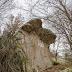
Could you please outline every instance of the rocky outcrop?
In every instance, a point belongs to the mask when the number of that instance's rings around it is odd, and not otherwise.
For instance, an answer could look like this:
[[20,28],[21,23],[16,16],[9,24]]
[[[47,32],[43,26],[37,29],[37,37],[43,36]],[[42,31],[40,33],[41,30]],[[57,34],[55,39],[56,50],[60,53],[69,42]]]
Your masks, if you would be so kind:
[[28,22],[22,26],[20,31],[21,31],[24,36],[23,39],[22,47],[24,51],[28,58],[28,63],[29,61],[30,66],[32,66],[32,69],[41,71],[46,69],[50,67],[52,67],[53,63],[52,64],[52,59],[51,58],[49,49],[48,49],[50,45],[51,44],[55,42],[56,36],[53,32],[47,29],[43,28],[42,27],[42,21],[39,19],[34,19]]

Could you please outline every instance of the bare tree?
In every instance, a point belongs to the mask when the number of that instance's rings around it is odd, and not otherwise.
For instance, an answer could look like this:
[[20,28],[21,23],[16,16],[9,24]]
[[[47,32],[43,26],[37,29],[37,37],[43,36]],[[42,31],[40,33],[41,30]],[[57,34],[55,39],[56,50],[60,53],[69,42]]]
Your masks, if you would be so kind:
[[48,21],[50,25],[51,23],[52,27],[53,27],[57,30],[59,34],[61,34],[66,37],[67,40],[69,44],[71,49],[72,49],[72,11],[70,7],[72,6],[72,4],[70,4],[70,1],[64,0],[44,0],[46,1],[40,0],[42,1],[39,1],[35,4],[31,10],[31,14],[36,17],[38,17]]

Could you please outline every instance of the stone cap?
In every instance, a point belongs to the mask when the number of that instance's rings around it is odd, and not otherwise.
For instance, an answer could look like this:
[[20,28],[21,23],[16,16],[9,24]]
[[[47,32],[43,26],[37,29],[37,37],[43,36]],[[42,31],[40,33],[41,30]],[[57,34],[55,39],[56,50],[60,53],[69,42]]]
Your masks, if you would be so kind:
[[52,31],[48,29],[42,28],[42,21],[41,20],[36,18],[37,19],[33,19],[29,21],[20,28],[30,34],[31,33],[34,31],[39,37],[40,39],[41,40],[45,43],[50,44],[55,42],[56,36]]

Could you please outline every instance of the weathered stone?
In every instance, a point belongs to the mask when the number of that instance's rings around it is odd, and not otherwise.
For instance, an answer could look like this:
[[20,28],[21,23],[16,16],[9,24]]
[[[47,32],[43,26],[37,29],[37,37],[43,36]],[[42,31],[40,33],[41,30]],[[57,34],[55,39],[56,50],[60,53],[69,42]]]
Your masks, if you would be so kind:
[[34,19],[33,19],[27,22],[26,24],[28,24],[28,23],[34,27],[32,28],[38,28],[42,27],[42,21],[40,19],[36,18]]
[[25,36],[24,40],[25,39],[24,45],[22,46],[24,51],[25,51],[25,52],[29,59],[29,61],[31,64],[33,69],[39,70],[43,70],[52,66],[52,62],[50,58],[50,51],[49,53],[48,45],[42,42],[37,35],[25,33],[23,30],[23,32]]
[[29,33],[34,30],[33,26],[29,24],[25,24],[22,28],[23,30]]
[[[50,44],[54,42],[56,37],[56,35],[49,30],[47,31],[46,29],[45,32],[43,28],[42,30],[42,21],[39,19],[34,19],[28,22],[23,26],[21,28],[21,32],[22,32],[24,36],[23,40],[24,38],[24,44],[22,44],[22,47],[24,51],[28,58],[28,61],[33,70],[37,70],[41,71],[46,69],[52,67],[53,64],[52,61],[50,54],[50,52],[48,48],[49,48]],[[41,27],[41,31],[40,29]],[[41,37],[40,35],[41,33]]]

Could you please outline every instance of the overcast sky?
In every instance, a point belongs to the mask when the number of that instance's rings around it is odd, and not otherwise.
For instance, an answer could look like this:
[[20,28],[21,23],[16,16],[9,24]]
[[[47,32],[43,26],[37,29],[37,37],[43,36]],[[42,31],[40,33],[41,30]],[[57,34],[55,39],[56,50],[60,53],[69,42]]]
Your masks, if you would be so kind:
[[[28,19],[31,19],[29,17],[32,17],[30,16],[29,12],[22,10],[25,9],[25,10],[30,10],[31,7],[29,5],[33,6],[38,0],[14,0],[14,2],[16,4],[16,8],[11,10],[11,11],[8,11],[8,13],[5,15],[5,18],[8,14],[13,14],[15,16],[18,15],[18,13],[21,13],[25,18],[26,22]],[[69,3],[69,4],[72,3],[72,0],[66,0],[69,1],[67,3]],[[50,11],[50,14],[52,10],[50,8],[49,11]],[[47,27],[47,26],[43,25],[44,27]],[[42,1],[44,2],[45,0],[41,0]],[[42,16],[41,14],[38,14]],[[23,8],[23,9],[20,8]],[[39,1],[40,1],[40,0]]]

